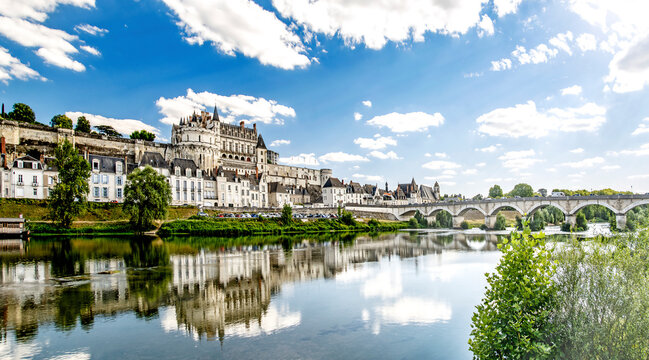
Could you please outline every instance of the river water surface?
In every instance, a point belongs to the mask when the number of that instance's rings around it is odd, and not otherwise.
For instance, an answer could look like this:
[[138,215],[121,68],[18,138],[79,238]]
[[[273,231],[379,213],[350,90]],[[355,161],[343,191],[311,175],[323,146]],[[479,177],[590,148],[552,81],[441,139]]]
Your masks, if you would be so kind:
[[467,343],[472,312],[482,297],[486,283],[484,274],[494,269],[500,256],[496,246],[498,236],[481,234],[400,232],[395,234],[305,237],[219,239],[213,238],[175,238],[167,240],[144,238],[57,239],[3,242],[1,251],[0,306],[0,359],[44,358],[67,359],[180,359],[184,358],[285,359],[392,359],[396,358],[429,359],[471,359]]

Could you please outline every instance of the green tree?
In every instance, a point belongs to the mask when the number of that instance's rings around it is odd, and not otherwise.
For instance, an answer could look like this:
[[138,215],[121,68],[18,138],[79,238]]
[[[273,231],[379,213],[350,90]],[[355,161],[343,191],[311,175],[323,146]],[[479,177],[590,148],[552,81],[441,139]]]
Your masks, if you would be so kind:
[[152,133],[145,130],[140,130],[138,131],[134,131],[130,136],[131,139],[139,139],[147,141],[152,141],[155,139],[156,135]]
[[487,275],[488,286],[481,304],[476,307],[477,311],[472,316],[472,329],[469,345],[475,359],[539,359],[552,358],[554,347],[549,339],[555,327],[551,321],[551,313],[556,302],[556,286],[553,282],[554,266],[551,261],[551,254],[546,248],[542,234],[534,236],[525,222],[523,233],[512,233],[511,238],[498,245],[503,254],[495,272]]
[[63,114],[59,114],[54,116],[51,120],[51,126],[53,127],[71,129],[73,128],[72,121],[70,118]]
[[427,219],[418,211],[417,210],[414,216],[414,217],[417,221],[419,225],[419,227],[423,228],[427,228],[429,225]]
[[90,123],[86,118],[85,116],[81,116],[77,118],[77,122],[75,130],[78,132],[86,133],[90,133],[91,131],[91,127]]
[[341,214],[340,221],[344,224],[350,226],[354,226],[356,223],[351,212],[347,211],[343,211],[342,216]]
[[506,220],[505,216],[501,213],[499,212],[497,215],[495,224],[494,225],[494,230],[505,230],[506,228]]
[[575,231],[583,231],[587,230],[588,226],[587,227],[588,223],[585,215],[582,211],[578,211],[580,212],[577,212],[576,217]]
[[13,110],[7,114],[7,117],[12,120],[24,122],[33,123],[36,121],[35,115],[32,109],[27,105],[23,103],[14,103],[13,106]]
[[286,225],[291,224],[293,220],[292,213],[292,208],[289,204],[285,204],[282,209],[281,216],[281,220],[284,225]]
[[471,198],[473,199],[471,200],[478,201],[483,200],[483,195],[481,194],[477,194]]
[[416,229],[419,228],[419,222],[413,216],[408,222],[408,228],[412,229]]
[[85,207],[86,201],[86,196],[89,190],[88,179],[90,175],[90,164],[81,156],[80,156],[72,144],[66,139],[56,147],[54,151],[55,158],[54,163],[56,168],[58,168],[58,181],[50,193],[48,206],[50,210],[50,216],[58,226],[69,228],[74,218],[79,215]]
[[503,192],[502,188],[498,185],[497,184],[495,185],[489,189],[489,197],[492,198],[499,198],[503,196]]
[[534,193],[533,189],[529,184],[521,183],[516,185],[515,186],[512,191],[507,195],[510,197],[533,197]]
[[144,231],[152,227],[154,220],[165,218],[167,211],[167,207],[171,200],[171,190],[165,176],[157,173],[152,167],[147,166],[143,169],[135,169],[127,178],[127,183],[125,187],[125,200],[123,206],[124,211],[130,215],[130,220],[132,227],[138,231]]
[[451,228],[453,227],[452,216],[449,212],[445,211],[439,211],[436,215],[436,219],[435,224],[439,226],[436,227],[443,228]]
[[469,223],[465,220],[461,222],[460,227],[465,230],[470,228],[470,227]]
[[122,137],[120,133],[115,130],[112,126],[108,125],[97,125],[99,126],[95,126],[96,130],[101,134],[102,134],[113,137]]

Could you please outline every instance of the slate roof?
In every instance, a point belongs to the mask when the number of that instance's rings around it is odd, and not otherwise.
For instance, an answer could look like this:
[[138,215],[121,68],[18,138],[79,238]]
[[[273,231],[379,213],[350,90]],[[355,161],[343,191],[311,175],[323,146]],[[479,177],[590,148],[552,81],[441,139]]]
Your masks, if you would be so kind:
[[13,167],[17,167],[18,163],[19,160],[24,162],[23,163],[23,168],[31,169],[32,167],[32,163],[36,162],[38,164],[37,167],[38,169],[42,169],[42,165],[39,160],[36,159],[31,156],[27,155],[26,155],[19,158],[16,158],[13,163]]
[[260,135],[259,134],[256,147],[260,149],[267,149],[262,136]]
[[175,169],[177,166],[180,167],[182,176],[185,176],[186,170],[187,169],[191,169],[191,176],[196,176],[196,172],[198,168],[193,160],[189,159],[174,158],[171,162],[170,167],[171,173],[174,174]]
[[352,181],[350,181],[350,182],[347,186],[347,191],[348,193],[361,194],[365,194],[365,192],[363,188],[360,184],[361,183],[356,183]]
[[268,184],[269,189],[269,193],[287,193],[287,191],[286,189],[281,183],[277,182],[272,182]]
[[334,177],[330,177],[327,181],[323,186],[323,188],[328,188],[332,187],[343,188],[344,186],[340,180]]
[[438,200],[437,199],[433,190],[433,188],[425,185],[420,185],[420,194],[422,199],[434,200]]
[[[116,163],[121,162],[124,167],[124,159],[122,158],[106,156],[98,155],[89,155],[89,162],[91,166],[91,170],[94,170],[93,165],[94,160],[99,160],[99,171],[103,173],[116,173]],[[122,168],[123,173],[125,168]]]
[[144,166],[148,165],[157,168],[163,168],[168,167],[168,165],[164,158],[160,153],[154,152],[145,152],[142,157],[141,162],[140,160],[139,166]]

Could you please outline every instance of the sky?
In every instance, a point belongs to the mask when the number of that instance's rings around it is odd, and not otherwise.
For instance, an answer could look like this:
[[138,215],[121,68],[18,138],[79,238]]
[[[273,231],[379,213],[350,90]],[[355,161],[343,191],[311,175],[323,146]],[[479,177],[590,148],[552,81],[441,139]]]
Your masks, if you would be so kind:
[[575,0],[553,1],[503,0],[393,0],[377,1],[355,0],[9,0],[0,7],[0,100],[8,111],[16,101],[32,106],[38,121],[47,124],[55,114],[66,114],[74,120],[84,114],[93,125],[110,124],[125,135],[142,128],[155,133],[159,141],[169,141],[171,125],[195,111],[219,109],[222,121],[255,123],[269,148],[280,153],[280,163],[317,168],[332,168],[335,177],[394,188],[397,183],[417,182],[431,185],[438,180],[442,193],[487,194],[490,186],[498,183],[506,192],[522,181],[538,188],[598,189],[603,187],[649,193],[649,23],[645,20],[649,5],[635,0]]

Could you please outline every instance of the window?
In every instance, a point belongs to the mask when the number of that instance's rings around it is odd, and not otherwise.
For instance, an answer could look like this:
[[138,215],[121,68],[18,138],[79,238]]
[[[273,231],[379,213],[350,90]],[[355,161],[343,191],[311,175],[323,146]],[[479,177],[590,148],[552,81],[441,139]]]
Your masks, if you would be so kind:
[[100,193],[98,192],[100,192],[99,187],[94,187],[93,191],[94,197],[99,197]]
[[92,179],[93,177],[93,182],[94,184],[98,184],[99,182],[99,175],[95,174],[93,174]]
[[200,179],[201,175],[201,170],[197,170],[196,173],[196,177],[199,177]]
[[108,175],[102,175],[102,183],[104,184],[108,184],[108,179],[109,181]]
[[199,182],[197,183],[198,191],[201,191],[201,182]]
[[187,188],[187,181],[183,181],[183,190],[185,190],[186,192]]
[[99,170],[99,160],[93,160],[93,170]]
[[201,201],[201,195],[199,192],[197,195],[197,200],[200,201]]
[[33,176],[33,183],[34,185],[38,185],[38,176]]
[[52,185],[54,181],[54,178],[52,176],[48,176],[48,185]]
[[34,196],[38,196],[38,188],[33,188],[33,194]]
[[103,187],[102,192],[102,196],[106,198],[107,196],[108,198],[108,189],[107,187]]
[[180,192],[178,189],[176,192],[176,200],[178,200],[179,202],[180,198]]
[[116,165],[116,172],[118,173],[122,173],[122,162],[117,162]]
[[198,135],[198,142],[201,142],[201,135]]
[[187,193],[188,192],[184,191],[183,196],[184,200],[187,201]]
[[180,187],[180,180],[176,180],[176,189],[179,189]]
[[123,194],[123,189],[121,188],[117,188],[117,198],[122,198]]
[[191,169],[187,168],[189,169],[186,169],[185,174],[186,177],[191,177]]
[[20,161],[16,162],[18,163],[18,168],[23,168],[23,161],[18,160]]
[[193,192],[195,188],[195,184],[194,181],[191,181],[191,189]]
[[193,192],[191,192],[191,201],[194,201],[195,199],[195,193]]
[[23,175],[18,175],[18,183],[23,183]]
[[122,176],[116,176],[116,184],[119,186],[123,185],[122,184]]
[[181,167],[175,167],[175,174],[176,176],[180,176],[181,173],[180,168]]
[[34,162],[32,162],[32,169],[38,169],[38,163]]

